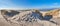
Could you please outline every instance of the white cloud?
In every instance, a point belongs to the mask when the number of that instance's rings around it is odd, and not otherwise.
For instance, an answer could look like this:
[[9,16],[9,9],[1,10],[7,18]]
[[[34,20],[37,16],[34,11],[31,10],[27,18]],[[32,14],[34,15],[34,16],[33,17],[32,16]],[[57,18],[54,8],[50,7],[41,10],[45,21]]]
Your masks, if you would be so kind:
[[53,3],[53,5],[59,5],[59,3]]
[[12,0],[0,0],[0,9],[14,9],[18,8],[19,9],[21,7],[17,6],[10,1]]
[[[11,0],[0,0],[0,9],[14,9],[16,10],[19,9],[17,10],[21,9],[19,10],[25,9],[25,7],[18,6],[12,3]],[[33,7],[29,7],[29,10],[30,9],[36,9],[40,8],[38,9],[43,8],[59,8],[60,7],[59,3],[54,3],[50,5],[42,5]],[[27,10],[28,8],[28,7],[26,8]]]

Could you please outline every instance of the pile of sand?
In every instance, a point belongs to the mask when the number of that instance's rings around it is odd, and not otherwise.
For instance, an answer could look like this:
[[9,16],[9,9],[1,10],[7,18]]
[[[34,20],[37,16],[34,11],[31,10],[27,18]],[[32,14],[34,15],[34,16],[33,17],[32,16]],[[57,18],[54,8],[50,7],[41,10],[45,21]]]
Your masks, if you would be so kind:
[[[60,19],[55,19],[55,17],[54,18],[51,18],[51,21],[47,21],[47,20],[42,20],[42,16],[45,16],[47,14],[47,15],[50,15],[50,14],[52,15],[55,16],[55,15],[58,15],[58,11],[52,11],[52,12],[42,12],[42,11],[41,12],[37,10],[33,10],[33,11],[31,10],[31,11],[18,12],[18,11],[15,11],[15,13],[14,13],[14,10],[11,12],[11,10],[9,10],[10,12],[7,11],[6,10],[0,11],[0,26],[60,26],[60,23],[59,23],[60,21],[59,21]],[[13,16],[8,15],[8,14],[11,14],[13,12]],[[6,12],[8,13],[6,14]],[[53,20],[54,22],[52,22]],[[35,12],[35,11],[37,11]],[[18,12],[18,13],[17,12]],[[56,14],[55,13],[56,13]],[[58,21],[58,22],[57,21]],[[55,22],[56,22],[56,23]]]

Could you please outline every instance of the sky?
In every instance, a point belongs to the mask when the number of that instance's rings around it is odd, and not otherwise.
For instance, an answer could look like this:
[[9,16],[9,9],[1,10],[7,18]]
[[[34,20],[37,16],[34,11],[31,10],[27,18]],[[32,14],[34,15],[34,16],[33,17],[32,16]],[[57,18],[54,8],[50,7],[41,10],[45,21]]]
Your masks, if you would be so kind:
[[0,0],[0,9],[40,9],[43,8],[41,9],[46,8],[60,8],[60,0]]

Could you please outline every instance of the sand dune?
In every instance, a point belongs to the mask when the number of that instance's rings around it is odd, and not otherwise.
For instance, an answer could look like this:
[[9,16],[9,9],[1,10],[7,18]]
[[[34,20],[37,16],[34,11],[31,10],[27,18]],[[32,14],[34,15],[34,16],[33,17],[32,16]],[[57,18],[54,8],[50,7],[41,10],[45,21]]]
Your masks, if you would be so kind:
[[[0,11],[0,26],[60,26],[60,14],[58,10],[46,11],[47,12],[39,11],[39,10],[29,10],[29,11],[24,11],[24,12],[22,11],[23,12],[15,11],[14,9],[13,11],[9,10],[8,11],[4,10],[3,11]],[[9,15],[12,14],[13,16]],[[10,11],[10,12],[9,11]],[[15,11],[15,12],[14,11]],[[6,12],[7,12],[7,13]],[[14,12],[14,13],[13,13]],[[17,12],[18,12],[18,13]],[[52,17],[51,17],[52,16]]]

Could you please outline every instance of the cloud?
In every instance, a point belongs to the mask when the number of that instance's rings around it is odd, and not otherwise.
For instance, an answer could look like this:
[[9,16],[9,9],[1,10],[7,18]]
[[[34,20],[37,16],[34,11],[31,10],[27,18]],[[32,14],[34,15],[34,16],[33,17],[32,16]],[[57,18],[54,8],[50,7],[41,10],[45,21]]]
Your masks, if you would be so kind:
[[[60,8],[60,3],[56,3],[58,2],[54,3],[53,3],[45,5],[46,4],[41,5],[40,8]],[[36,6],[38,7],[40,6],[38,6]]]
[[16,5],[11,2],[11,0],[0,0],[0,9],[13,9],[18,8],[19,10],[19,6]]
[[58,6],[60,3],[56,3],[58,2],[52,4],[55,6]]
[[46,4],[35,6],[31,7],[31,6],[28,7],[18,6],[11,2],[13,1],[10,0],[0,0],[0,9],[13,9],[17,10],[21,9],[19,10],[25,9],[29,9],[27,8],[31,9],[35,9],[46,8],[59,8],[60,6],[60,4],[56,2],[56,3],[45,5]]
[[55,8],[59,8],[60,7],[60,3],[56,2],[56,3],[51,4],[50,7]]

